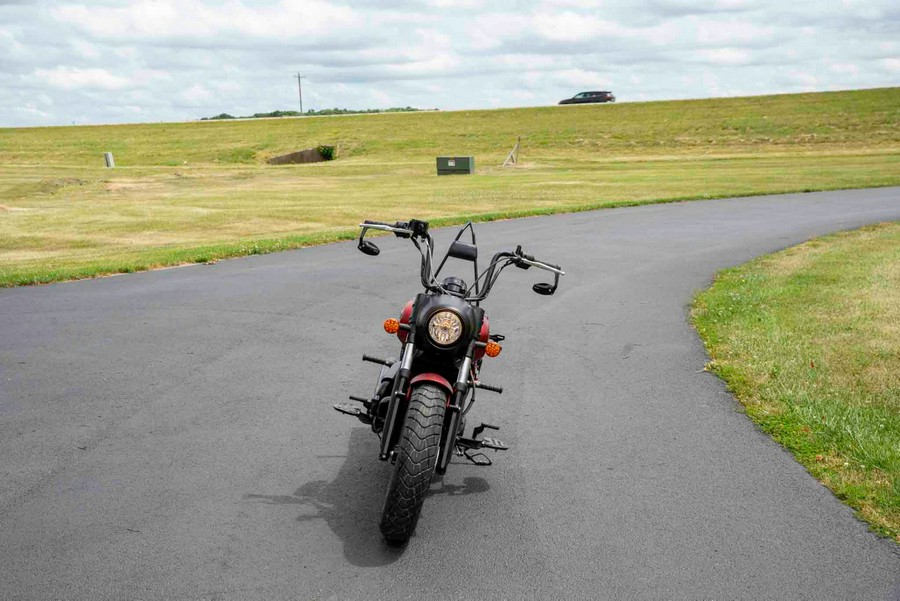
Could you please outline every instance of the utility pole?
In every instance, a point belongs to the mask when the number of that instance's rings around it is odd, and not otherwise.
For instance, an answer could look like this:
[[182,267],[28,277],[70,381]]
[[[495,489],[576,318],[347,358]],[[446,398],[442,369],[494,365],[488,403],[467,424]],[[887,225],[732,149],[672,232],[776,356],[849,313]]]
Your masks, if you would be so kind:
[[299,72],[294,76],[298,81],[299,102],[300,104],[300,114],[303,114],[302,91],[302,80],[308,76],[298,74]]

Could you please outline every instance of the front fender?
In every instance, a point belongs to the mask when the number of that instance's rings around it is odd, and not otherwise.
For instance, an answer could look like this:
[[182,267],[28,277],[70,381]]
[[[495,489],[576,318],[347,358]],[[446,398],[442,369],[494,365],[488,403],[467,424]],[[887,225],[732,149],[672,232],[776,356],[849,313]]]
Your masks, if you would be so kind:
[[439,374],[431,372],[425,372],[417,375],[411,379],[409,389],[411,394],[412,388],[419,382],[431,382],[437,384],[447,393],[448,400],[454,391],[453,385],[445,378]]

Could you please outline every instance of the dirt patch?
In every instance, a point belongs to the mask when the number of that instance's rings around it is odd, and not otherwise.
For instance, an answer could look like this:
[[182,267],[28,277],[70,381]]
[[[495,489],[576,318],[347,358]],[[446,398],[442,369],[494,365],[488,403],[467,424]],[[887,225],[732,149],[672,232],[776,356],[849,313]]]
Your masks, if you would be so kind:
[[129,181],[117,181],[113,182],[107,182],[104,188],[108,191],[133,190],[142,190],[148,188],[149,184],[145,182]]
[[69,178],[48,179],[42,180],[40,185],[43,187],[43,191],[53,193],[60,189],[70,186],[81,186],[85,185],[89,182],[83,179],[71,177]]

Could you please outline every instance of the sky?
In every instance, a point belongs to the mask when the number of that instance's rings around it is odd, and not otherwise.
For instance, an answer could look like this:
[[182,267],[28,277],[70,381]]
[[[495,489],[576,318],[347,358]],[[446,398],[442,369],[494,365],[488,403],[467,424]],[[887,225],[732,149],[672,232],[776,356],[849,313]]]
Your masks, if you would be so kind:
[[134,2],[0,0],[0,126],[29,126],[194,120],[223,113],[242,115],[275,110],[299,110],[297,73],[303,74],[303,109],[412,107],[447,110],[548,105],[585,90],[611,90],[621,102],[900,86],[900,1],[894,0],[396,0],[226,0],[142,0]]

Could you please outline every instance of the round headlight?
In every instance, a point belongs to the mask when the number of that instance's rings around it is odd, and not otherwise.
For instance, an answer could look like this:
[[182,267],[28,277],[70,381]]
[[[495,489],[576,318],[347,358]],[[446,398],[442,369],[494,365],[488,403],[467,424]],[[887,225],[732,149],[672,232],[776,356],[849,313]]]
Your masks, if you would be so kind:
[[436,312],[430,319],[428,323],[428,330],[430,338],[437,344],[443,346],[453,345],[460,338],[463,328],[462,322],[459,316],[455,312],[445,310]]

